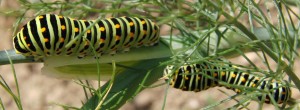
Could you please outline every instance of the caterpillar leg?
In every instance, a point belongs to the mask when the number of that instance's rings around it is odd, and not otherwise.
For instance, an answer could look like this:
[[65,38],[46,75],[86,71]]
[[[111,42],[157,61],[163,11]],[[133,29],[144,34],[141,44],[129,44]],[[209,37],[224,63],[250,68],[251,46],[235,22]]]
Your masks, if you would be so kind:
[[38,57],[34,57],[34,61],[43,62],[44,62],[44,57],[42,56]]
[[84,55],[78,55],[77,58],[80,59],[84,58],[86,56]]
[[128,47],[126,48],[124,48],[122,52],[125,53],[129,52],[130,50],[130,48]]
[[99,53],[93,57],[95,58],[93,59],[98,59],[103,55],[102,51],[101,53]]
[[112,50],[112,51],[108,53],[112,56],[113,56],[118,52],[116,50]]

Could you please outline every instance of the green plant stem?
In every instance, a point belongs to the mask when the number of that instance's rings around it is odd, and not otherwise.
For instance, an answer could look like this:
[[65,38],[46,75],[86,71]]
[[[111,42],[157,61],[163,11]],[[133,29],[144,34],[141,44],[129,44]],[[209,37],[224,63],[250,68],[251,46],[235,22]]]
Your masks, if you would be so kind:
[[[117,109],[123,105],[126,102],[132,98],[139,92],[144,89],[146,89],[144,87],[140,88],[142,86],[148,86],[152,84],[158,80],[159,78],[163,76],[162,72],[164,68],[164,66],[157,67],[158,64],[159,66],[159,62],[165,61],[169,59],[170,58],[159,58],[157,59],[145,60],[135,65],[135,69],[129,69],[120,74],[115,77],[115,80],[114,85],[119,85],[117,86],[113,86],[110,91],[103,103],[101,110],[112,109]],[[99,99],[97,95],[95,95],[90,98],[88,102],[83,105],[81,109],[85,110],[89,110],[94,109],[101,99]],[[101,87],[105,88],[110,87],[108,83]],[[123,91],[122,94],[115,94],[121,92],[119,91]],[[101,89],[103,93],[105,89]],[[116,95],[122,95],[120,96],[114,96]],[[149,71],[147,70],[151,70],[151,72]]]
[[19,84],[17,78],[15,70],[13,63],[13,62],[8,54],[8,53],[9,52],[5,51],[7,55],[7,57],[11,65],[11,68],[13,72],[14,78],[14,80],[16,84],[17,94],[18,94],[17,97],[18,101],[17,99],[18,104],[17,104],[19,109],[22,110],[23,110],[23,107],[21,101],[21,97],[19,88]]
[[[7,50],[7,52],[3,51],[0,51],[0,65],[3,65],[10,64],[10,63],[9,59],[10,58],[13,62],[14,64],[19,63],[26,63],[35,62],[33,57],[26,57],[20,54],[16,54],[14,50]],[[8,55],[9,57],[8,59]]]

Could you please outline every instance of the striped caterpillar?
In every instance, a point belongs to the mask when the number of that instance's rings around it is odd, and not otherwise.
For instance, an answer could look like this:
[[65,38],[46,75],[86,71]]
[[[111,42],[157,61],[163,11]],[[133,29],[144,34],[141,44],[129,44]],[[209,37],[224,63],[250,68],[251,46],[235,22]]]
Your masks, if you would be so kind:
[[[273,97],[277,104],[286,103],[291,97],[291,92],[290,88],[285,85],[281,82],[275,81],[273,82],[248,73],[249,72],[243,72],[237,69],[233,70],[229,70],[225,68],[211,65],[206,63],[200,64],[186,64],[176,69],[173,65],[167,66],[164,71],[164,75],[170,76],[170,86],[185,91],[193,91],[198,92],[213,87],[218,86],[222,86],[233,89],[235,92],[239,93],[243,91],[239,89],[228,87],[219,83],[221,81],[233,85],[262,89],[268,89],[273,96],[266,95],[265,103],[270,103],[271,101],[270,97]],[[262,100],[262,96],[258,96],[258,100]],[[233,67],[233,65],[228,65],[229,67]]]
[[[150,20],[148,19],[133,17],[129,17],[109,18],[98,21],[100,22],[95,22],[95,20],[77,20],[67,17],[51,14],[47,14],[45,15],[41,15],[30,21],[21,29],[13,39],[15,49],[16,53],[20,53],[26,56],[31,56],[43,58],[44,57],[56,55],[74,55],[80,58],[90,55],[94,55],[92,49],[92,47],[96,51],[98,55],[109,53],[110,54],[114,54],[118,51],[129,51],[130,47],[148,46],[152,46],[157,44],[159,40],[159,27]],[[77,35],[82,34],[82,37]],[[87,29],[90,25],[92,27]],[[68,48],[67,45],[71,45]]]

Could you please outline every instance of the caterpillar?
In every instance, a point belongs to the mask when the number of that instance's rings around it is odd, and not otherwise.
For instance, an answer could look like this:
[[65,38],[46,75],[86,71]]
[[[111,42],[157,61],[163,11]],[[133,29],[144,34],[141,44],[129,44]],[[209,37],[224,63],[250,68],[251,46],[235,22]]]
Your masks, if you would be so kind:
[[[13,39],[14,47],[16,53],[20,53],[25,56],[44,57],[56,55],[65,55],[69,56],[74,55],[80,58],[90,55],[94,55],[92,49],[92,46],[99,56],[100,55],[108,53],[113,55],[118,51],[129,51],[130,47],[151,46],[156,45],[159,40],[159,27],[153,22],[149,19],[140,18],[134,17],[126,17],[110,18],[102,19],[98,22],[95,20],[76,20],[71,18],[58,15],[51,14],[47,14],[38,16],[27,23],[23,27],[17,34]],[[78,36],[79,34],[83,34],[82,36]],[[71,46],[67,47],[67,44]],[[91,26],[91,28],[87,27]]]
[[[247,72],[243,72],[234,67],[234,65],[227,65],[236,69],[230,70],[204,62],[200,64],[185,64],[177,69],[172,65],[168,65],[164,70],[164,76],[170,76],[170,79],[166,79],[166,81],[170,80],[170,86],[185,91],[193,91],[198,92],[213,87],[217,86],[221,86],[232,89],[238,93],[242,92],[243,90],[238,89],[221,84],[220,82],[224,82],[233,85],[256,88],[261,89],[265,89],[269,90],[271,94],[274,99],[278,104],[285,103],[290,99],[291,95],[291,91],[289,87],[285,86],[282,82],[276,81],[272,81],[254,75]],[[266,95],[265,99],[265,103],[271,103],[270,95]],[[262,100],[262,96],[258,96],[258,100]]]

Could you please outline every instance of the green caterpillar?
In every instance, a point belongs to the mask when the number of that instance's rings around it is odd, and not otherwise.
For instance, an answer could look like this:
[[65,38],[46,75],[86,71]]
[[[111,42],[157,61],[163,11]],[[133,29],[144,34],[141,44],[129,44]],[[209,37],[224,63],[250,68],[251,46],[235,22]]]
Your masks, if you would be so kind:
[[[47,14],[45,15],[41,15],[30,21],[21,29],[13,39],[15,51],[26,56],[42,57],[41,58],[49,56],[58,55],[74,55],[80,57],[80,58],[86,56],[90,55],[94,55],[91,47],[93,47],[99,55],[108,53],[110,54],[114,54],[118,51],[129,51],[130,47],[148,46],[152,46],[157,44],[159,40],[159,27],[149,19],[146,19],[134,17],[129,17],[109,18],[101,20],[97,23],[93,20],[77,20],[67,17],[51,14]],[[91,28],[87,30],[87,26],[88,28],[91,24],[96,23]],[[85,32],[82,37],[76,37],[81,33]],[[71,42],[71,46],[66,47],[67,44]]]
[[[271,91],[272,96],[277,103],[279,104],[287,102],[291,97],[291,91],[289,87],[285,86],[280,82],[270,82],[269,80],[252,75],[247,72],[242,72],[237,69],[235,70],[227,70],[224,68],[216,66],[211,65],[207,63],[204,63],[200,64],[186,64],[182,66],[181,66],[177,69],[175,69],[173,65],[170,65],[166,67],[164,71],[164,75],[168,76],[172,76],[170,78],[170,86],[185,91],[193,91],[197,92],[208,89],[209,88],[217,86],[223,86],[229,88],[231,88],[221,84],[218,82],[222,81],[233,85],[238,85],[247,87],[251,87],[261,89],[266,89]],[[265,99],[265,103],[270,103],[271,100],[269,95],[267,95]],[[243,90],[232,88],[235,92],[239,93]],[[262,101],[262,99],[261,95],[257,98]],[[227,65],[231,67],[234,65]]]

